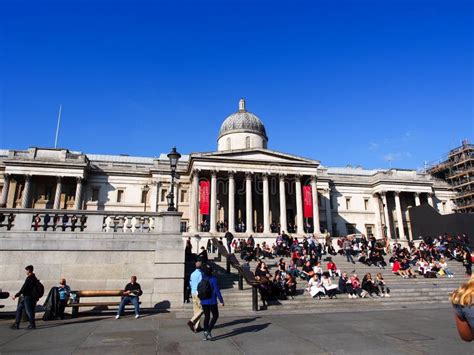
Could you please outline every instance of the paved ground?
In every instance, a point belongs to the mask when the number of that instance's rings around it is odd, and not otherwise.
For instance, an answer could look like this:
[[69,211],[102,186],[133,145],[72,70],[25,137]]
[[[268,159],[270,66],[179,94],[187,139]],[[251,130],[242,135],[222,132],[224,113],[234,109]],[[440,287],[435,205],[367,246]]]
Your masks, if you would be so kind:
[[439,309],[382,311],[296,315],[275,315],[269,316],[256,313],[252,316],[238,317],[222,317],[214,332],[215,342],[203,342],[200,335],[191,333],[185,324],[186,319],[177,319],[174,313],[149,315],[137,320],[131,316],[117,321],[111,317],[88,317],[64,321],[38,322],[39,329],[33,331],[21,330],[17,331],[8,329],[11,320],[0,319],[0,354],[24,353],[33,354],[224,354],[314,354],[321,353],[344,354],[474,354],[474,345],[460,341],[455,328],[452,311],[449,307],[443,306]]

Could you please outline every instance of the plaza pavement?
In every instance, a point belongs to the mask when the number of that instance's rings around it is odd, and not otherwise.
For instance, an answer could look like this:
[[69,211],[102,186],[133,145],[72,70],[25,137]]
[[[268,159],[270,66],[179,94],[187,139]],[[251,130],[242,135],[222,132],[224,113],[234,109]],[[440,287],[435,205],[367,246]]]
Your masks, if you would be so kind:
[[0,354],[188,354],[359,354],[474,354],[474,344],[462,342],[458,337],[451,308],[443,304],[439,309],[423,309],[344,312],[337,313],[270,315],[260,312],[239,317],[221,317],[213,334],[216,341],[209,342],[201,341],[201,334],[192,334],[186,324],[187,319],[177,318],[177,313],[148,314],[137,320],[131,315],[116,321],[111,313],[105,316],[90,316],[62,321],[38,322],[38,329],[34,331],[8,329],[11,319],[0,319]]

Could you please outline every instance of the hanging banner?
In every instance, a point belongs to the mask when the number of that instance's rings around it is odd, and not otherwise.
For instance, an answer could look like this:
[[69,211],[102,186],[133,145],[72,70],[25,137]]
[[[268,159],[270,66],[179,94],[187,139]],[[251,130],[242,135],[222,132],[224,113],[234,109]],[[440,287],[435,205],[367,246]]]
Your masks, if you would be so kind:
[[200,184],[200,214],[203,215],[209,215],[209,204],[210,192],[210,182],[208,181],[201,181]]
[[303,186],[303,198],[304,214],[303,212],[304,218],[309,218],[313,217],[312,200],[312,191],[311,186]]

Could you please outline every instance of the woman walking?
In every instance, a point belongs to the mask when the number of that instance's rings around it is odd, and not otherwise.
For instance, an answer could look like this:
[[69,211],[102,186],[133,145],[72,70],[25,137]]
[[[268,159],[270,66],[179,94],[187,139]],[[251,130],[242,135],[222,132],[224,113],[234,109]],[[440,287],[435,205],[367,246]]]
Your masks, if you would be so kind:
[[[217,321],[219,316],[218,305],[218,300],[224,307],[224,301],[217,283],[217,278],[213,275],[213,271],[211,267],[204,268],[204,273],[202,281],[198,284],[198,296],[200,299],[204,314],[204,334],[203,341],[212,340],[211,332]],[[212,319],[210,318],[212,313]]]

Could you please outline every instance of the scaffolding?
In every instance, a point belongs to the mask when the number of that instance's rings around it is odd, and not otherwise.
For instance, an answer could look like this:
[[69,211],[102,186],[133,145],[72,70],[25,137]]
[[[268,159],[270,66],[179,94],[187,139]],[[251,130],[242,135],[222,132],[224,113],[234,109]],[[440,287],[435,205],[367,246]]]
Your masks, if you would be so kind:
[[456,192],[456,196],[454,202],[456,206],[454,211],[462,213],[474,213],[474,145],[469,143],[468,140],[464,140],[461,146],[451,150],[447,155],[438,162],[429,165],[427,172],[433,176],[444,180],[449,183],[452,189]]

